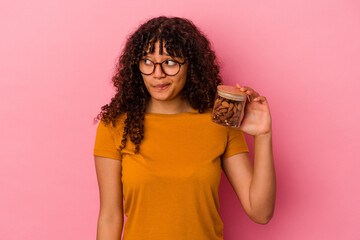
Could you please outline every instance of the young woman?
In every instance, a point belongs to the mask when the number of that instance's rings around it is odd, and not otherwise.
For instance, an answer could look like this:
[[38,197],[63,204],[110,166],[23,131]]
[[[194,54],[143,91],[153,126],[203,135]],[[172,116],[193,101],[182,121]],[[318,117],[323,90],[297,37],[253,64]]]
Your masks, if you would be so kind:
[[[272,218],[275,201],[275,173],[272,152],[272,135],[270,111],[266,98],[249,87],[236,86],[248,94],[250,101],[246,106],[244,119],[239,129],[228,128],[214,124],[211,120],[211,111],[215,98],[217,86],[221,83],[217,61],[209,42],[206,38],[191,21],[181,18],[170,18],[162,16],[150,20],[143,24],[130,36],[120,57],[113,81],[117,91],[110,103],[105,105],[97,117],[99,121],[94,148],[96,170],[100,193],[100,211],[98,220],[97,239],[102,240],[120,239],[123,230],[124,214],[128,217],[124,227],[124,239],[129,240],[141,239],[152,240],[196,240],[223,239],[223,223],[219,215],[218,190],[222,171],[224,171],[247,215],[256,223],[265,224]],[[254,136],[255,153],[254,166],[251,161],[248,148],[243,133]]]

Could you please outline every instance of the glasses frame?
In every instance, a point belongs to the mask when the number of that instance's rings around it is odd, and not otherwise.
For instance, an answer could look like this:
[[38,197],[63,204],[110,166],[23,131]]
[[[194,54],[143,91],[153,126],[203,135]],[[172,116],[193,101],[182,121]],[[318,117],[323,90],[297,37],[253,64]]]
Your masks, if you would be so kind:
[[[139,72],[140,70],[141,74],[145,75],[149,75],[153,74],[155,70],[157,65],[160,65],[160,67],[163,73],[167,76],[173,76],[177,75],[180,71],[181,70],[181,66],[182,66],[187,62],[186,58],[183,63],[178,62],[180,61],[174,60],[170,60],[173,61],[179,64],[179,69],[176,73],[171,75],[166,73],[163,68],[162,64],[167,61],[169,61],[169,59],[165,60],[162,62],[154,62],[149,59],[141,59],[139,62]],[[140,67],[140,61],[142,61],[143,60],[147,60],[153,63],[154,67],[153,66],[153,70],[150,74],[146,74],[142,72],[141,73]]]

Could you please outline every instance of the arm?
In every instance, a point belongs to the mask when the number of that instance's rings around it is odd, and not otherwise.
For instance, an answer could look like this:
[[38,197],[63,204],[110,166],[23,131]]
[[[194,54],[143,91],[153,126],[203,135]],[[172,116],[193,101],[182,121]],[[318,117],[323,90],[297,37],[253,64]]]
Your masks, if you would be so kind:
[[253,167],[248,153],[243,153],[231,156],[223,160],[223,165],[224,171],[235,191],[247,215],[254,221],[261,224],[267,224],[273,215],[275,203],[276,187],[275,171],[274,167],[272,147],[272,132],[270,111],[267,99],[251,88],[246,86],[242,87],[237,83],[237,87],[248,95],[249,101],[246,105],[244,118],[239,129],[243,132],[255,137],[254,138],[254,165]]
[[120,240],[122,232],[123,224],[123,197],[122,193],[121,172],[121,160],[117,160],[98,156],[94,156],[97,178],[99,187],[100,201],[100,208],[98,220],[97,231],[97,240]]
[[247,215],[255,222],[262,224],[268,223],[272,217],[275,205],[276,187],[275,169],[273,161],[271,132],[267,135],[254,136],[255,153],[254,156],[254,166],[252,165],[250,157],[247,152],[231,156],[222,160],[223,168],[226,175]]

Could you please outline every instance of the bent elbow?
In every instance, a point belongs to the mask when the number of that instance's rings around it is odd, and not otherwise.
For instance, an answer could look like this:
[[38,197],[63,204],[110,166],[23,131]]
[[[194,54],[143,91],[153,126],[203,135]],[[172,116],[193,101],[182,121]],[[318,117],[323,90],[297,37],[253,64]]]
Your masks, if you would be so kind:
[[269,223],[272,218],[272,215],[270,215],[266,217],[253,217],[252,220],[256,223],[263,225],[265,225]]
[[259,221],[256,221],[256,223],[263,225],[264,225],[268,224],[271,219],[272,218],[265,218],[267,219],[263,219]]

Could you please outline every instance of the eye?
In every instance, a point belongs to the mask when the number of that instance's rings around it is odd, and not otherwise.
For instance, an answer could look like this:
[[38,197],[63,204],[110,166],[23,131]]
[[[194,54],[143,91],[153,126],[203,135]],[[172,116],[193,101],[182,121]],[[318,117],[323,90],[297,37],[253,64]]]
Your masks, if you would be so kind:
[[144,63],[147,65],[153,65],[152,61],[148,59],[143,59]]
[[172,60],[166,60],[165,63],[166,65],[170,66],[174,66],[178,63]]

